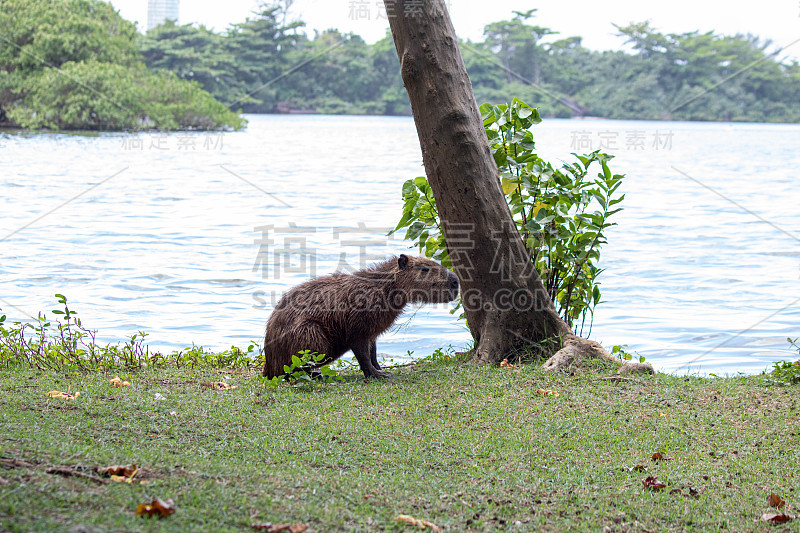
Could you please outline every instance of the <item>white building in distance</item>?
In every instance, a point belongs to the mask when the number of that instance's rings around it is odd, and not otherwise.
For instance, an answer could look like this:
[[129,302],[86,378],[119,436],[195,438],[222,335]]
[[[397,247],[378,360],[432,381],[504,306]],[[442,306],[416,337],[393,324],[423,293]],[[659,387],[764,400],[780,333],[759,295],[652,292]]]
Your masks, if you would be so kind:
[[153,29],[167,20],[171,20],[178,21],[179,5],[179,0],[148,0],[147,25],[147,30]]

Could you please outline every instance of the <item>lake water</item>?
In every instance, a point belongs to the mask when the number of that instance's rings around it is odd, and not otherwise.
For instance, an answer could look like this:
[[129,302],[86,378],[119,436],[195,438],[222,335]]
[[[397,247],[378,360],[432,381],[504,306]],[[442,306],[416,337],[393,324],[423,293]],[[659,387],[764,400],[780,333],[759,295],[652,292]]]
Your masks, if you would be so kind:
[[[312,276],[349,268],[407,250],[407,243],[384,234],[400,218],[402,181],[424,173],[413,120],[407,117],[251,116],[247,131],[221,134],[60,134],[0,133],[0,306],[12,321],[57,308],[53,293],[64,293],[85,322],[105,341],[117,341],[138,330],[148,331],[151,345],[168,351],[194,343],[219,349],[260,339],[273,302],[284,290]],[[556,160],[570,160],[572,151],[586,152],[604,146],[617,156],[611,168],[628,176],[623,188],[628,197],[603,250],[602,304],[597,308],[591,337],[607,345],[626,344],[660,370],[673,372],[756,373],[793,354],[785,338],[800,336],[800,215],[797,170],[800,166],[800,125],[549,120],[537,127],[536,138],[541,155]],[[408,314],[395,330],[379,339],[379,351],[401,358],[429,355],[436,347],[462,347],[470,340],[466,329],[442,306],[426,306]]]

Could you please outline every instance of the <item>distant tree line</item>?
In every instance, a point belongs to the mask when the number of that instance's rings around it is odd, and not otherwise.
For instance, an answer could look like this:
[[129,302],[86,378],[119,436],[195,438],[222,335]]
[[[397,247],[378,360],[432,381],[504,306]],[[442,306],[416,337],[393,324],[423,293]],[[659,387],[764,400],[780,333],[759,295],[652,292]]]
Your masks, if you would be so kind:
[[[800,122],[800,63],[781,61],[770,42],[751,35],[726,36],[709,33],[662,34],[646,22],[616,28],[633,51],[592,51],[582,46],[581,38],[544,39],[558,32],[532,23],[536,10],[515,13],[511,19],[487,24],[482,42],[461,41],[461,48],[478,102],[503,103],[517,97],[541,108],[543,116],[598,116],[621,119],[654,119]],[[363,114],[410,114],[409,103],[400,77],[398,61],[390,34],[371,46],[357,35],[330,30],[309,36],[302,32],[303,22],[288,22],[284,3],[267,7],[221,34],[197,25],[177,25],[169,21],[140,37],[139,48],[149,69],[169,71],[184,79],[196,81],[228,107],[254,113],[298,111]]]

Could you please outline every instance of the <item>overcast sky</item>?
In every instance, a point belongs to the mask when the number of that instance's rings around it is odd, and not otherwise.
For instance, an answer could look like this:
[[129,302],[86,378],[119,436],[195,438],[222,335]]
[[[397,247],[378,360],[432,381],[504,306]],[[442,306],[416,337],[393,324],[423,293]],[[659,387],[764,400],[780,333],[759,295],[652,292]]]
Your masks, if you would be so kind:
[[[535,7],[539,8],[535,23],[560,32],[559,37],[582,36],[584,45],[595,50],[619,49],[623,42],[612,25],[650,20],[656,28],[668,34],[697,30],[727,34],[750,33],[773,40],[776,45],[787,48],[784,55],[800,59],[800,41],[788,46],[800,38],[800,0],[764,0],[742,3],[696,0],[675,0],[655,2],[612,0],[549,1],[538,4],[521,0],[447,0],[457,34],[462,38],[480,40],[484,24],[510,18],[513,10],[523,11]],[[310,30],[324,30],[330,28],[357,33],[371,43],[384,36],[389,26],[379,6],[382,0],[296,0],[291,10],[294,16],[306,22]],[[232,23],[243,21],[258,5],[258,0],[225,0],[221,2],[181,0],[179,24],[200,23],[219,31],[223,30]],[[113,4],[126,19],[139,22],[140,32],[146,28],[147,0],[112,0]]]

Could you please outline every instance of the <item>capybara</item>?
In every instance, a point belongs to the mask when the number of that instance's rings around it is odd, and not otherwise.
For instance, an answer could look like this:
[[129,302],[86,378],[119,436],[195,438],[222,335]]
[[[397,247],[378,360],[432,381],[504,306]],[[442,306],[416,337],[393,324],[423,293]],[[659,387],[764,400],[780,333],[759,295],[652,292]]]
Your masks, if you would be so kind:
[[403,254],[352,274],[338,273],[313,279],[296,286],[283,295],[275,307],[267,323],[264,344],[265,363],[263,375],[270,378],[285,374],[284,365],[291,365],[292,357],[304,349],[327,356],[317,365],[324,365],[337,359],[349,350],[353,352],[366,378],[389,376],[380,367],[377,360],[376,338],[389,329],[410,302],[440,303],[454,300],[458,294],[459,282],[455,274],[435,261],[421,257],[410,257]]

